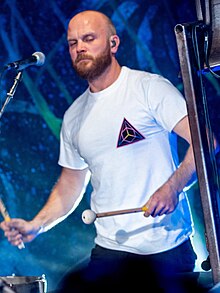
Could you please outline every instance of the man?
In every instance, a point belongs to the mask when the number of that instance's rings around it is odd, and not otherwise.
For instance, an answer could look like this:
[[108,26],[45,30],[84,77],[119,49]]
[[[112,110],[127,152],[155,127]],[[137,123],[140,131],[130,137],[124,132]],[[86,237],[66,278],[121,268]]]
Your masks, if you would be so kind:
[[[95,213],[137,207],[146,207],[144,214],[138,213],[99,218],[94,221],[97,233],[89,267],[66,277],[62,285],[62,292],[85,292],[89,289],[94,289],[99,292],[122,292],[134,285],[138,288],[143,289],[152,284],[157,293],[160,289],[169,292],[185,292],[183,285],[175,275],[179,273],[193,272],[196,256],[189,239],[193,233],[193,227],[190,210],[186,196],[183,190],[195,175],[195,166],[185,100],[176,88],[167,80],[160,76],[127,68],[119,65],[116,56],[120,40],[110,19],[99,11],[84,11],[74,16],[69,22],[67,38],[73,67],[80,76],[88,81],[88,89],[69,107],[64,116],[61,133],[59,164],[62,166],[62,172],[45,205],[32,221],[26,221],[22,219],[13,219],[9,222],[2,222],[1,226],[12,245],[19,245],[23,242],[30,242],[39,234],[46,231],[65,218],[77,207],[90,179],[93,189],[91,196],[91,208]],[[186,140],[189,146],[183,161],[179,164],[177,154],[177,135]]]

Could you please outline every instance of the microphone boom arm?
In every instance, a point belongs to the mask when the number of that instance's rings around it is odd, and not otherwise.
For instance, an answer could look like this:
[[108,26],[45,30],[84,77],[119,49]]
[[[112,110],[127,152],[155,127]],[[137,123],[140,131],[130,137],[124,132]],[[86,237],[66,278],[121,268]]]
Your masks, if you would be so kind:
[[14,96],[15,93],[19,82],[20,82],[22,78],[22,73],[23,75],[22,71],[18,71],[18,72],[14,80],[14,82],[12,86],[7,94],[7,97],[0,111],[0,120],[2,116],[6,107],[6,106]]

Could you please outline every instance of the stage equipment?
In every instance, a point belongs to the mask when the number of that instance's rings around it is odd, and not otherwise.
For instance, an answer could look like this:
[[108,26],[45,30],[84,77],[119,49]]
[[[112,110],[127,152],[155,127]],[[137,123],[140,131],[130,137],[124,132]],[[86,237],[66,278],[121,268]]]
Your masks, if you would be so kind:
[[47,291],[47,282],[45,276],[46,275],[38,276],[15,276],[14,275],[10,276],[0,277],[0,279],[4,284],[4,286],[8,286],[12,291],[11,292],[6,291],[4,292],[28,293],[46,293]]
[[210,1],[206,0],[202,1],[196,1],[196,6],[198,21],[191,23],[177,24],[175,27],[175,32],[180,62],[181,72],[184,88],[184,94],[186,99],[188,110],[190,127],[192,135],[192,140],[196,165],[198,181],[205,224],[205,234],[207,241],[207,249],[209,253],[209,257],[214,284],[220,283],[220,264],[219,259],[220,237],[220,205],[218,173],[215,154],[214,141],[214,137],[211,125],[206,97],[206,90],[204,80],[205,76],[209,71],[214,77],[219,78],[217,73],[220,57],[220,0],[214,0]]
[[16,76],[14,80],[14,82],[12,86],[7,94],[6,100],[5,101],[0,111],[0,118],[1,118],[7,105],[14,96],[15,93],[18,85],[22,78],[22,73],[23,75],[22,71],[18,71]]
[[207,31],[206,29],[205,42],[206,42],[205,47],[206,53],[205,51],[206,56],[205,65],[209,68],[215,67],[219,67],[220,65],[220,1],[218,0],[196,0],[196,6],[197,16],[198,20],[202,22],[206,27]]
[[41,52],[35,52],[29,57],[28,58],[19,60],[11,63],[6,64],[4,67],[4,69],[8,70],[9,69],[13,69],[22,70],[28,67],[33,65],[38,66],[42,66],[44,64],[45,60],[45,55]]
[[42,66],[44,64],[45,60],[45,55],[41,52],[34,52],[31,57],[17,61],[10,63],[6,64],[0,72],[0,82],[2,78],[4,72],[7,72],[8,69],[15,69],[17,72],[16,76],[15,76],[13,85],[12,86],[7,94],[5,101],[0,111],[0,120],[1,118],[6,107],[6,106],[14,96],[15,93],[18,85],[22,78],[23,73],[22,70],[29,66],[34,65],[38,66]]

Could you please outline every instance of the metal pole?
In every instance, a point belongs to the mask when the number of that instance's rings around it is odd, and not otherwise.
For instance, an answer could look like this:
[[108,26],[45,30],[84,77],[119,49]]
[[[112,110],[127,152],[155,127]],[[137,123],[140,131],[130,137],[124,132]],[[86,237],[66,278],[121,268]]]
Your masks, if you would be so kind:
[[6,107],[6,106],[14,96],[15,93],[19,82],[21,81],[22,77],[22,71],[18,71],[18,72],[14,80],[14,82],[12,86],[7,94],[7,97],[4,104],[3,105],[0,111],[0,120],[2,116]]
[[220,271],[219,254],[220,234],[219,207],[219,195],[214,182],[213,179],[215,175],[212,168],[210,153],[209,143],[207,139],[206,123],[204,117],[204,106],[202,102],[203,86],[200,79],[196,63],[197,61],[194,55],[192,40],[192,33],[195,24],[179,24],[175,26],[175,31],[179,56],[182,77],[184,88],[184,92],[187,104],[188,110],[191,133],[197,172],[199,186],[202,206],[203,210],[205,226],[207,242],[207,248],[209,252],[210,262],[214,284],[220,282]]

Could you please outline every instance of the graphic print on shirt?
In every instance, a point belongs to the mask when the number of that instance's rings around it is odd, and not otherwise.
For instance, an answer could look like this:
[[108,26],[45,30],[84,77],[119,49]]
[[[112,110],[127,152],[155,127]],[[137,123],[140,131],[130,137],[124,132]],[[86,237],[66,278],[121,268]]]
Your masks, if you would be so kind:
[[117,142],[117,147],[119,147],[131,144],[139,141],[145,139],[145,137],[139,132],[124,118],[119,134],[118,143]]

